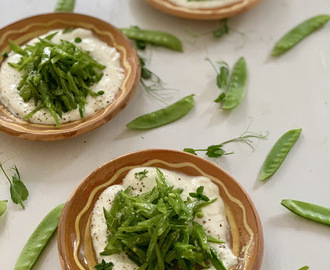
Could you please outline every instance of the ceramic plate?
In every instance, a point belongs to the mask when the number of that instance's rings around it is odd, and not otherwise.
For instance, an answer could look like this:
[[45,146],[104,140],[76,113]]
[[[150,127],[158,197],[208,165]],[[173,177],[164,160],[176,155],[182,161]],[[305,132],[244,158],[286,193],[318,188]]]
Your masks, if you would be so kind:
[[179,17],[188,19],[205,20],[211,20],[228,18],[239,14],[251,9],[258,4],[262,0],[244,0],[221,7],[215,8],[207,8],[199,9],[183,7],[175,4],[167,0],[143,0],[148,4],[166,13]]
[[235,255],[239,256],[239,264],[231,270],[259,270],[261,264],[263,252],[263,235],[260,220],[252,201],[240,185],[229,175],[216,165],[202,158],[180,151],[156,149],[152,149],[128,154],[115,159],[107,163],[90,174],[77,188],[73,193],[67,202],[62,214],[58,230],[58,245],[60,261],[63,269],[94,269],[96,262],[90,235],[90,225],[92,210],[95,203],[99,195],[109,186],[115,184],[120,184],[128,171],[135,167],[148,166],[161,168],[175,171],[187,174],[193,176],[205,176],[211,179],[219,188],[220,194],[225,203],[227,216],[231,229],[232,248]]
[[98,111],[94,114],[81,120],[63,124],[58,128],[52,125],[47,125],[33,124],[14,116],[0,103],[0,130],[10,135],[24,139],[31,140],[50,141],[59,140],[76,136],[89,132],[106,123],[118,114],[128,103],[134,94],[139,82],[140,74],[140,64],[135,50],[131,45],[130,41],[117,29],[113,26],[99,19],[89,16],[71,13],[50,13],[27,18],[0,29],[0,52],[9,52],[8,40],[10,39],[21,45],[25,43],[33,38],[48,32],[54,29],[66,28],[71,27],[75,28],[79,27],[91,30],[99,39],[116,48],[121,56],[121,64],[124,70],[125,79],[118,94],[117,94],[114,102],[107,107]]

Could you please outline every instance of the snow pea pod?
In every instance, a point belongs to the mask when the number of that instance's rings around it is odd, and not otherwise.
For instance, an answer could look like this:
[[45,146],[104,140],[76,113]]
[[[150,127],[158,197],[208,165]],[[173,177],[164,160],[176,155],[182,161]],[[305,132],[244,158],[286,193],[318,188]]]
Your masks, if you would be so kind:
[[48,213],[33,232],[24,247],[19,256],[15,265],[14,270],[28,270],[32,269],[42,252],[48,242],[57,228],[62,211],[64,207],[64,203],[56,207]]
[[181,42],[178,38],[171,34],[166,32],[151,30],[147,30],[141,29],[138,27],[132,27],[128,28],[121,28],[122,33],[128,37],[128,38],[133,40],[146,42],[155,45],[161,46],[177,51],[181,52],[183,51]]
[[0,202],[0,216],[2,216],[2,214],[6,211],[7,207],[7,204],[8,200],[3,200],[1,201]]
[[126,125],[127,127],[133,129],[138,129],[142,130],[155,128],[173,122],[186,115],[194,106],[194,100],[193,95],[189,95],[170,105],[162,109],[146,114],[140,116],[136,118]]
[[229,83],[227,92],[225,97],[223,100],[223,107],[221,107],[225,110],[230,110],[238,106],[243,98],[245,94],[245,91],[247,83],[247,67],[246,62],[244,57],[240,57],[234,65],[231,77]]
[[304,21],[292,29],[283,36],[275,45],[275,46],[272,51],[271,55],[274,56],[278,56],[284,53],[293,47],[301,41],[310,34],[320,28],[330,20],[330,15],[318,15]]
[[275,173],[278,169],[284,160],[291,149],[298,139],[302,131],[301,127],[300,129],[289,130],[278,139],[268,154],[261,168],[260,175],[259,179],[262,181],[267,179]]
[[75,4],[75,0],[57,0],[56,6],[55,9],[56,12],[73,12],[74,6]]
[[301,201],[287,199],[283,199],[281,202],[281,206],[282,205],[295,214],[307,219],[330,226],[330,208],[328,208],[321,206]]

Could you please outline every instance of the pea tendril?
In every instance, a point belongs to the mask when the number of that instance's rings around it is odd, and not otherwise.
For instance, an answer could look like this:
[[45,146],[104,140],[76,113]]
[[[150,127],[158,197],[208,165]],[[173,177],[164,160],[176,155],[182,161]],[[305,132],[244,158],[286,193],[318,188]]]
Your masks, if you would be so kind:
[[231,143],[244,143],[251,147],[253,150],[254,148],[252,144],[253,142],[252,138],[253,139],[258,139],[263,140],[267,139],[268,135],[268,133],[265,134],[253,132],[248,132],[250,131],[246,130],[240,136],[223,142],[219,144],[213,145],[211,145],[206,148],[197,149],[191,148],[184,148],[183,151],[186,152],[196,155],[197,155],[197,152],[206,152],[207,157],[217,158],[226,155],[234,154],[234,152],[227,152],[223,149],[224,145]]

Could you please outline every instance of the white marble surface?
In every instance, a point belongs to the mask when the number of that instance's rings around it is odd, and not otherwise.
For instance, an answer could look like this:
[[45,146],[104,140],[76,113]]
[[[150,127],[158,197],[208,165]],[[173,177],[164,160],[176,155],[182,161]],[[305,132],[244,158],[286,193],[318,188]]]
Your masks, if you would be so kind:
[[[241,134],[251,122],[250,131],[270,132],[267,141],[254,141],[255,151],[243,144],[229,145],[226,149],[236,153],[213,161],[236,178],[248,192],[258,209],[264,229],[265,246],[262,270],[293,270],[308,264],[312,270],[323,270],[329,268],[328,258],[330,242],[330,228],[295,216],[280,205],[281,199],[288,198],[306,201],[329,207],[330,173],[329,159],[330,145],[330,24],[309,37],[290,52],[276,59],[269,58],[273,45],[282,34],[303,20],[318,14],[330,12],[329,0],[265,0],[254,9],[229,20],[230,34],[216,41],[208,33],[219,26],[219,22],[202,22],[177,18],[160,12],[148,6],[141,0],[76,0],[75,12],[98,17],[118,27],[136,25],[145,28],[168,31],[183,39],[184,53],[177,53],[161,48],[150,47],[142,54],[147,58],[149,67],[167,83],[168,88],[177,89],[171,98],[165,101],[169,104],[191,93],[195,94],[196,106],[186,117],[170,125],[144,132],[127,130],[125,125],[136,116],[163,107],[164,103],[157,101],[140,87],[129,105],[113,120],[91,133],[72,139],[55,142],[35,142],[22,140],[0,133],[0,161],[8,168],[16,164],[30,192],[25,210],[9,201],[7,211],[0,219],[0,269],[13,269],[15,262],[26,240],[42,218],[56,205],[65,201],[74,189],[89,173],[106,162],[120,155],[141,149],[162,148],[181,150],[185,147],[203,147],[221,142]],[[215,74],[211,67],[204,59],[208,56],[215,61],[223,60],[232,65],[240,56],[244,56],[248,64],[249,76],[248,90],[242,103],[230,113],[221,111],[213,101],[218,92],[215,83]],[[278,137],[286,131],[298,127],[303,129],[302,135],[277,173],[267,183],[260,183],[257,179],[260,167],[269,150]],[[28,16],[53,11],[56,0],[13,0],[1,2],[0,17],[0,28]],[[34,268],[53,270],[60,268],[57,252],[57,243],[54,237]],[[0,199],[10,199],[8,182],[0,173]],[[200,35],[195,38],[191,33]]]

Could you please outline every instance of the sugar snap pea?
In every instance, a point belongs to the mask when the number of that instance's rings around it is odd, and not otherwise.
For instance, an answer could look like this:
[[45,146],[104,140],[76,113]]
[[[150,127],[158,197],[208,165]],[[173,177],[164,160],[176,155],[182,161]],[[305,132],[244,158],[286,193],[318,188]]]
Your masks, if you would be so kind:
[[302,217],[310,220],[313,221],[330,226],[330,208],[328,208],[314,204],[313,204],[306,202],[294,200],[287,199],[283,199],[281,202],[281,206],[282,205],[292,212]]
[[225,110],[230,110],[238,106],[243,98],[244,97],[247,83],[247,67],[246,62],[244,57],[240,57],[234,65],[226,94],[226,95],[223,100],[223,107],[221,107]]
[[132,40],[146,42],[155,45],[161,46],[177,51],[182,52],[183,50],[181,41],[175,36],[169,33],[161,31],[149,30],[139,29],[141,28],[135,26],[128,28],[121,28],[122,33]]
[[45,217],[39,224],[31,235],[20,254],[15,265],[14,270],[28,270],[32,269],[43,250],[57,228],[62,211],[64,207],[64,203],[56,207],[48,213]]
[[3,200],[1,201],[0,202],[0,216],[2,216],[2,214],[6,211],[7,207],[7,204],[8,200]]
[[146,114],[140,116],[136,118],[127,124],[127,127],[133,129],[138,129],[142,130],[155,128],[173,122],[186,115],[194,106],[194,95],[189,95],[170,105],[162,109]]
[[291,149],[298,139],[302,131],[301,127],[300,129],[289,130],[278,139],[268,154],[262,166],[260,171],[260,175],[259,179],[262,181],[267,179],[275,173],[278,169],[284,160]]
[[275,45],[275,46],[272,51],[271,55],[274,56],[278,56],[286,52],[297,44],[310,34],[320,28],[330,20],[330,15],[318,15],[304,21],[292,29],[283,36]]

